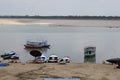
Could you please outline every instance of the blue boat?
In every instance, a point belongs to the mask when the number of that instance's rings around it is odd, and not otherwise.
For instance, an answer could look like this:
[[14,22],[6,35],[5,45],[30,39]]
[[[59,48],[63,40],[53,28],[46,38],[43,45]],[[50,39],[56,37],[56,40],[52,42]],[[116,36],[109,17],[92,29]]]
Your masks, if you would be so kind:
[[42,61],[43,62],[47,62],[47,60],[48,60],[46,56],[42,54],[41,56],[37,57],[37,59]]
[[1,68],[2,67],[10,65],[7,63],[0,63]]

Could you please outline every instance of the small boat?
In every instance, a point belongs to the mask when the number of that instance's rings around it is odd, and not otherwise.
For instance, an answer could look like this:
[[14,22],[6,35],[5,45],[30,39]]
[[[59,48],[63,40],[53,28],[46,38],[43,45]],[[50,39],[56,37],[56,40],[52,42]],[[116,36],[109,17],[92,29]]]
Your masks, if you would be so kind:
[[58,61],[60,63],[58,64],[63,64],[70,63],[70,58],[68,57],[64,57]]
[[49,56],[48,61],[48,62],[53,63],[57,63],[59,59],[59,57],[58,56],[53,54],[54,55]]
[[84,50],[84,56],[87,57],[94,57],[96,52],[96,47],[85,47]]
[[47,57],[42,54],[40,55],[42,56],[37,56],[36,59],[32,60],[27,61],[30,63],[46,63],[47,61]]
[[37,57],[37,59],[42,61],[43,63],[46,62],[47,62],[47,57],[46,56],[42,54],[41,56]]
[[24,44],[25,48],[49,48],[51,46],[47,43],[46,39],[45,41],[37,42],[27,41],[25,45]]
[[117,64],[120,60],[120,58],[113,58],[106,60],[108,62],[114,64],[112,63]]
[[59,64],[66,64],[67,63],[66,60],[62,59],[60,59],[59,62]]
[[66,63],[70,63],[70,58],[68,57],[64,57],[62,58],[65,62],[66,60]]
[[0,63],[0,67],[4,67],[10,65],[7,63]]
[[8,52],[0,56],[5,60],[6,59],[19,59],[18,53],[17,55],[16,52],[12,51],[10,52]]

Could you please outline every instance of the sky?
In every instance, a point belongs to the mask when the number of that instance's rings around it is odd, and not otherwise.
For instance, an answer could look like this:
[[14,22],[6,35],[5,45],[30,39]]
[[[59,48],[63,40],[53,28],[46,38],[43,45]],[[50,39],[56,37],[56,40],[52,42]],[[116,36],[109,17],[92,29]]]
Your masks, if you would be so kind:
[[29,15],[33,16],[35,15],[46,16],[66,16],[70,15],[79,16],[120,16],[120,0],[0,0],[0,15]]

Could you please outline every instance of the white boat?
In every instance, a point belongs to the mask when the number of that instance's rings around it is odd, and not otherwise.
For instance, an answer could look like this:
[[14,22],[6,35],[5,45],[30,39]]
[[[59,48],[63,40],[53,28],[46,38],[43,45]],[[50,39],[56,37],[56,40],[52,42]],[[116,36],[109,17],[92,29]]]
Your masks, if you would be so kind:
[[60,62],[58,63],[63,64],[70,63],[70,58],[68,57],[64,57],[58,61]]
[[53,54],[54,55],[49,56],[48,61],[49,62],[53,63],[57,63],[59,59],[59,57],[58,56]]
[[26,44],[24,45],[25,47],[26,48],[49,48],[50,45],[48,44],[46,40],[44,41],[39,42],[27,41]]

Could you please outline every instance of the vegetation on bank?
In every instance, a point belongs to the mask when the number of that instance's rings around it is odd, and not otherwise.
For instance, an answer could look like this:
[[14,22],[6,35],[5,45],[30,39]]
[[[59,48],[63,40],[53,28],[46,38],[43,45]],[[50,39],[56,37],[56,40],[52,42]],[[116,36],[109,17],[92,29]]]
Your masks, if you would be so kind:
[[38,19],[92,19],[95,20],[93,19],[97,20],[95,19],[102,20],[120,20],[120,16],[36,16],[38,15],[32,16],[27,15],[23,16],[0,16],[0,18],[25,18]]

